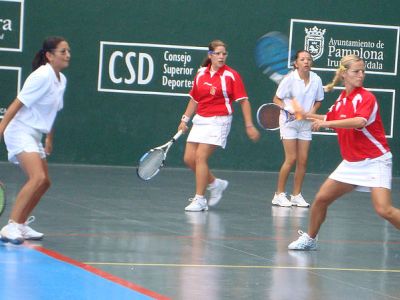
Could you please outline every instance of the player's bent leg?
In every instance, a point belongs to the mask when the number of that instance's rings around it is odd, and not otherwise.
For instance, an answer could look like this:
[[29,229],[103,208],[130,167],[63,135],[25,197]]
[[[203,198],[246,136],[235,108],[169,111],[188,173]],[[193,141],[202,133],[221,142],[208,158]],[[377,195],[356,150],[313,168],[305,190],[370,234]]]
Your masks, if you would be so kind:
[[187,211],[191,211],[196,212],[208,210],[207,200],[204,196],[208,184],[208,180],[210,172],[208,165],[208,160],[214,151],[216,147],[215,145],[203,144],[197,144],[195,154],[195,166],[196,188],[196,195],[188,200],[192,202],[184,209]]
[[35,231],[27,225],[32,222],[32,218],[27,222],[27,217],[37,204],[50,186],[50,182],[48,174],[47,162],[41,158],[39,154],[34,152],[24,152],[18,155],[18,159],[21,167],[28,178],[26,182],[17,195],[16,200],[11,213],[10,220],[7,225],[2,228],[1,232],[2,240],[16,244],[22,243],[25,239],[29,239],[33,238],[38,239],[43,237],[43,234]]
[[[27,218],[27,214],[29,214],[33,204],[33,207],[50,186],[50,179],[49,181],[47,170],[44,166],[43,160],[38,153],[27,153],[25,152],[17,156],[21,167],[25,173],[28,179],[17,195],[16,200],[11,213],[10,219],[20,224],[24,223]],[[36,203],[30,203],[35,201]]]
[[45,184],[42,184],[36,191],[32,196],[28,204],[24,209],[21,218],[23,220],[25,220],[25,224],[27,221],[29,216],[41,199],[42,197],[47,191],[50,187],[51,186],[51,182],[49,177],[47,161],[44,159],[42,159],[42,169],[43,170],[39,171],[44,173],[45,180]]
[[374,208],[378,215],[390,222],[394,226],[398,229],[400,229],[400,210],[392,206],[391,192],[388,188],[371,188],[371,197]]
[[196,153],[198,145],[199,144],[195,143],[188,142],[186,145],[183,159],[185,164],[194,172],[195,172],[196,166]]
[[288,250],[304,250],[302,251],[317,250],[317,235],[321,226],[324,221],[326,217],[327,210],[330,204],[338,198],[354,189],[354,186],[344,183],[339,182],[328,178],[322,185],[315,198],[311,207],[309,225],[307,234],[299,230],[300,237],[295,241],[288,245]]
[[310,219],[309,224],[308,233],[313,239],[317,235],[320,228],[326,217],[327,210],[330,204],[345,194],[353,190],[355,186],[345,183],[341,182],[328,178],[322,185],[319,190],[312,204],[310,212]]
[[208,178],[210,170],[209,171],[208,160],[216,149],[216,145],[204,144],[199,144],[196,151],[196,194],[204,195],[208,184]]

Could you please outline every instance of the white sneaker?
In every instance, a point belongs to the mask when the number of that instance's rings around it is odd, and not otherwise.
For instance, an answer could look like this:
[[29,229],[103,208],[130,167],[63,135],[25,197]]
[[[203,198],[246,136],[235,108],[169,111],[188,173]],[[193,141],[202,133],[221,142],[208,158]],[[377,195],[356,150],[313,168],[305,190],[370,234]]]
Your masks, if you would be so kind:
[[16,223],[11,220],[10,220],[7,225],[2,228],[0,232],[1,236],[1,240],[4,242],[9,242],[16,245],[24,243],[24,239],[20,229],[21,224]]
[[207,211],[208,209],[207,202],[206,198],[198,198],[194,197],[196,198],[191,198],[188,200],[192,202],[186,207],[185,206],[185,211],[190,211],[194,212]]
[[210,193],[210,196],[208,201],[208,205],[210,206],[214,206],[218,204],[222,197],[222,195],[225,189],[228,187],[229,183],[228,181],[216,178],[214,184],[216,185],[214,186],[208,186],[207,189]]
[[308,207],[311,205],[305,201],[301,193],[299,193],[299,194],[295,196],[293,195],[290,196],[290,202],[291,202],[293,206],[304,207]]
[[317,249],[317,238],[311,238],[308,234],[303,232],[304,231],[299,230],[298,232],[300,236],[296,241],[294,241],[288,245],[288,249],[291,250],[302,250],[306,251],[315,250]]
[[20,230],[25,240],[39,240],[43,238],[44,234],[36,231],[29,226],[28,225],[36,220],[34,216],[30,216],[27,221],[23,224],[20,224]]
[[282,192],[283,193],[277,194],[275,193],[274,197],[271,204],[284,207],[291,207],[292,205],[292,203],[287,199],[286,194]]

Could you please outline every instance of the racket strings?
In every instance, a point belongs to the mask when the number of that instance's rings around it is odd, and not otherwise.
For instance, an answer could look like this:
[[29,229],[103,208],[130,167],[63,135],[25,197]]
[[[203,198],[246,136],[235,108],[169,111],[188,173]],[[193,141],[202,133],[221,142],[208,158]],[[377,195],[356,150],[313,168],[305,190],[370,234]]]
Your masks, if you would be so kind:
[[141,178],[146,180],[149,179],[158,173],[159,169],[162,167],[164,159],[164,154],[163,150],[159,149],[154,149],[145,154],[141,159],[139,163],[138,172],[138,174]]
[[274,105],[265,105],[260,111],[258,115],[258,119],[261,127],[265,129],[274,129],[279,128],[279,121],[281,110],[278,106]]

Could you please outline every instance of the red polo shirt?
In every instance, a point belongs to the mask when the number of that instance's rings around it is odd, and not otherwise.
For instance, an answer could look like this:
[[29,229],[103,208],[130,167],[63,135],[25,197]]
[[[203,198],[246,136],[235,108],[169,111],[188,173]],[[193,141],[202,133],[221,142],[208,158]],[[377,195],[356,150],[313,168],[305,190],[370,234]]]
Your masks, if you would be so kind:
[[211,76],[210,69],[210,64],[209,66],[200,68],[194,79],[194,84],[189,94],[194,101],[198,104],[196,113],[205,117],[231,115],[233,112],[232,102],[248,98],[243,82],[239,74],[231,68],[225,65]]
[[354,129],[334,128],[338,135],[338,140],[342,158],[351,162],[363,160],[369,158],[376,158],[390,151],[385,135],[383,124],[381,118],[377,101],[374,95],[365,89],[361,87],[355,89],[346,97],[346,93],[344,90],[326,115],[326,120],[338,120],[356,117],[363,117],[367,122],[366,126],[362,128]]

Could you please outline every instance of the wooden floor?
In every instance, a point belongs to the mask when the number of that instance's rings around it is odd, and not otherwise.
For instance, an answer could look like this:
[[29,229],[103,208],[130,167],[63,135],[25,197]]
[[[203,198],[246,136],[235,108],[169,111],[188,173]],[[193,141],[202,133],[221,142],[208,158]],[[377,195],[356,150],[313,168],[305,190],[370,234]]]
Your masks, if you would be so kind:
[[[20,289],[18,299],[103,299],[98,284],[81,285],[72,298],[70,292],[71,287],[62,282],[66,278],[57,276],[61,271],[67,277],[80,268],[76,284],[82,283],[88,275],[122,286],[111,294],[104,293],[104,299],[208,299],[400,299],[400,232],[374,214],[368,193],[354,192],[334,203],[330,208],[328,218],[319,234],[319,250],[310,252],[287,251],[287,245],[298,236],[297,229],[306,230],[309,210],[302,208],[283,208],[270,206],[276,183],[277,173],[216,171],[219,177],[229,180],[230,184],[219,206],[212,208],[207,212],[189,213],[183,211],[194,191],[194,177],[187,169],[164,169],[153,181],[145,182],[138,180],[133,168],[55,165],[49,165],[53,185],[35,211],[36,222],[31,225],[37,230],[45,233],[45,239],[39,242],[30,242],[22,246],[0,245],[0,252],[6,252],[7,256],[0,255],[0,281],[15,282],[22,286],[30,285],[33,289]],[[24,176],[18,168],[7,163],[0,163],[0,179],[6,184],[8,197],[12,202],[19,187],[24,181]],[[35,264],[39,271],[33,276],[51,278],[34,284],[19,273],[32,267],[31,255],[46,255],[47,260]],[[306,175],[303,194],[310,202],[326,175]],[[395,178],[393,184],[393,197],[395,206],[400,207],[400,180]],[[49,261],[56,261],[74,268],[49,267]],[[7,221],[7,211],[0,219],[4,225]],[[135,291],[135,297],[126,293],[126,288]],[[0,295],[12,295],[1,290]]]

